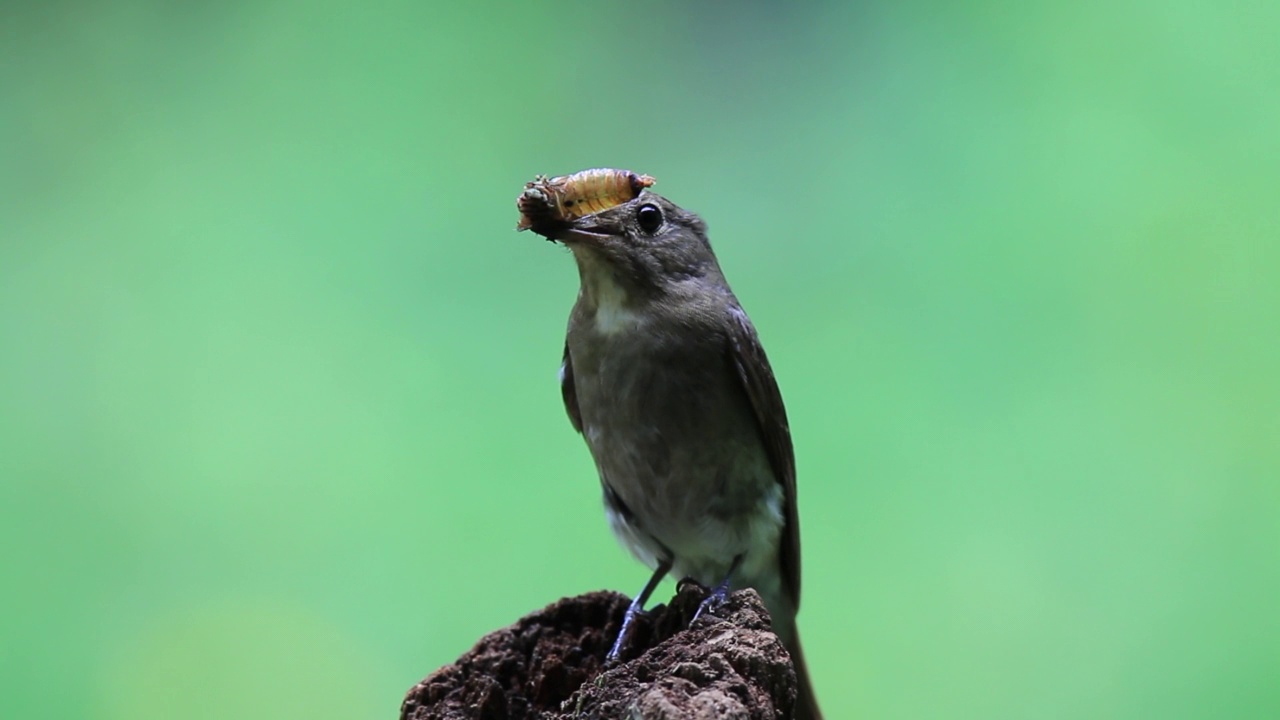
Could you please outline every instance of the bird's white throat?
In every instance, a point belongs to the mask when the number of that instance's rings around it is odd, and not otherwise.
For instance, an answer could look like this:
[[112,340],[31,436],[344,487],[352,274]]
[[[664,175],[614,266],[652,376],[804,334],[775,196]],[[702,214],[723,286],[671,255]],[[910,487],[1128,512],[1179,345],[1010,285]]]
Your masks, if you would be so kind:
[[615,279],[612,271],[599,259],[592,258],[582,261],[581,276],[583,286],[581,290],[595,306],[594,323],[595,329],[602,334],[611,335],[632,328],[641,322],[642,317],[628,305],[628,294],[625,288]]

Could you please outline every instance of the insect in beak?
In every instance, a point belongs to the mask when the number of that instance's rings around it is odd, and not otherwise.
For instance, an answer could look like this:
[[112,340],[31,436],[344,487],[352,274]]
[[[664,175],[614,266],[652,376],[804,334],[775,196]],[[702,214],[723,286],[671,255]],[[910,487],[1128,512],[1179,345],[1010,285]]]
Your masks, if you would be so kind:
[[521,215],[516,229],[524,230],[561,222],[568,222],[612,208],[634,199],[645,189],[655,184],[654,178],[629,171],[605,168],[595,168],[552,178],[540,175],[526,185],[515,203]]

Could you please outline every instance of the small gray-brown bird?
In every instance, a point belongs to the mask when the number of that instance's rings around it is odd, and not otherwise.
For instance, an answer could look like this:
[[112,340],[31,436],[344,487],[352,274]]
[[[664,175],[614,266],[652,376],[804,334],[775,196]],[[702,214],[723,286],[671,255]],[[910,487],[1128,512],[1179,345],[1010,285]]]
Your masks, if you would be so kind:
[[759,592],[771,614],[775,631],[792,656],[800,687],[794,718],[821,719],[809,679],[795,623],[800,599],[800,547],[793,448],[782,398],[756,331],[730,289],[710,245],[703,220],[647,189],[634,199],[599,213],[533,230],[566,244],[576,260],[582,284],[569,322],[561,375],[564,402],[573,427],[583,435],[598,468],[609,525],[624,545],[655,572],[629,609],[610,659],[615,659],[626,642],[627,628],[662,578],[670,572],[715,589],[704,610],[732,589],[750,587]]

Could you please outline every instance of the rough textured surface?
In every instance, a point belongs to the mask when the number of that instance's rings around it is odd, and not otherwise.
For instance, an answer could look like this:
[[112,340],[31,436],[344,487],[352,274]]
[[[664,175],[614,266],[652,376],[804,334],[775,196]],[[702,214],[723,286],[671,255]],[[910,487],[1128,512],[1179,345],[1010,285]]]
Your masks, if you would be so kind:
[[602,671],[604,658],[619,627],[629,599],[616,593],[595,592],[559,601],[485,637],[454,663],[441,668],[410,689],[402,705],[401,720],[545,720],[576,718],[643,718],[647,720],[737,719],[748,720],[782,720],[790,717],[796,693],[795,675],[787,653],[770,628],[768,613],[753,590],[737,592],[724,604],[689,627],[689,621],[706,593],[698,587],[684,586],[668,606],[658,606],[639,619],[621,665]]

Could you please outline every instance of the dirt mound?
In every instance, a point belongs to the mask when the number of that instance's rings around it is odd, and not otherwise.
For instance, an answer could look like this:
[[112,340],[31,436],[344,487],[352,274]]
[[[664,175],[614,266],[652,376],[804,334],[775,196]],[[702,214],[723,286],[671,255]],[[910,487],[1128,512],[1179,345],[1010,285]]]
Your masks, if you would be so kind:
[[401,720],[527,720],[644,718],[648,720],[738,719],[745,720],[777,720],[790,717],[796,694],[796,679],[787,653],[770,628],[769,617],[755,591],[735,592],[724,604],[689,627],[689,622],[706,593],[700,587],[683,586],[668,605],[658,606],[636,620],[633,636],[619,665],[603,670],[605,657],[620,626],[629,599],[617,593],[595,592],[561,600],[483,638],[458,660],[429,675],[409,691],[401,707]]

